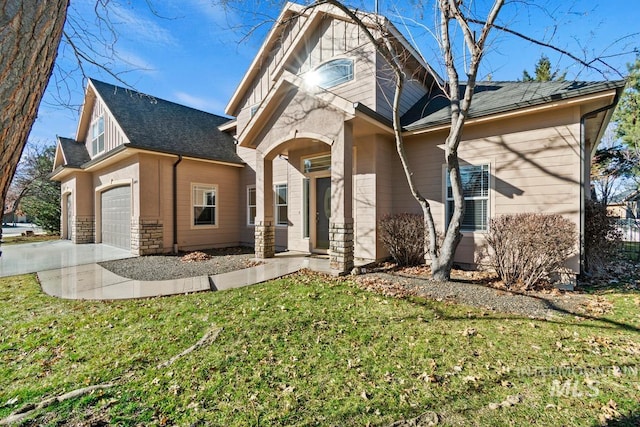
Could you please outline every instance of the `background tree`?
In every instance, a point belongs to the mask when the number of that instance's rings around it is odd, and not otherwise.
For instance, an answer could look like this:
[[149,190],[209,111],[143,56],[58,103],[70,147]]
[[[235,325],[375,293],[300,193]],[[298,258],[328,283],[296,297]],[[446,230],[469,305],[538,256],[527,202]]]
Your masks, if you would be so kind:
[[538,82],[559,81],[564,81],[566,76],[566,71],[560,74],[559,70],[551,71],[552,67],[551,62],[548,56],[542,54],[535,66],[535,73],[532,77],[527,70],[523,70],[523,74],[522,81],[534,81]]
[[593,185],[597,200],[602,204],[606,206],[615,196],[632,186],[636,186],[637,182],[633,179],[638,176],[638,158],[635,152],[617,138],[615,128],[610,126],[606,131],[592,160],[591,171],[591,181]]
[[[70,0],[4,0],[0,7],[0,83],[0,141],[2,145],[0,152],[0,212],[5,212],[4,205],[10,185],[34,122],[46,88],[53,74],[57,91],[53,94],[56,104],[69,106],[69,94],[71,81],[79,75],[86,78],[85,68],[89,66],[102,70],[119,82],[130,87],[120,76],[124,72],[130,71],[128,62],[117,55],[114,47],[119,38],[110,12],[114,2],[97,0],[93,9],[95,20],[90,21],[70,6]],[[55,67],[58,54],[68,57],[65,67]],[[152,0],[146,0],[146,6],[153,12]]]
[[30,217],[35,224],[41,226],[46,232],[55,233],[60,232],[60,217],[61,213],[60,196],[60,183],[49,180],[49,175],[52,170],[55,156],[56,147],[52,145],[42,148],[38,147],[26,150],[23,156],[11,185],[10,193],[15,195],[13,202],[15,210],[20,205],[23,213]]
[[640,151],[640,57],[637,57],[634,63],[628,64],[628,73],[629,71],[627,86],[614,113],[613,120],[617,124],[616,134],[630,150],[634,151],[637,156]]
[[52,73],[66,18],[70,0],[10,0],[5,2],[0,9],[0,93],[0,139],[2,146],[0,153],[0,211],[4,213],[4,203],[8,190],[37,114],[37,111]]

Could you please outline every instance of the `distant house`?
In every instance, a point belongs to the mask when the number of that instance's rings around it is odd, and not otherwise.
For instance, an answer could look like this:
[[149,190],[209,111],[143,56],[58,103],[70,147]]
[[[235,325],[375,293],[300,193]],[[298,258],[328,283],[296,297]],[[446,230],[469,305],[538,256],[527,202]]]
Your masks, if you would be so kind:
[[622,219],[640,219],[640,191],[636,190],[628,190],[612,198],[607,207],[608,212],[613,216]]
[[[78,243],[97,241],[128,248],[140,254],[243,244],[254,245],[258,257],[272,257],[276,249],[330,254],[332,269],[337,273],[350,271],[355,258],[374,261],[388,256],[378,236],[377,222],[384,214],[420,211],[409,190],[396,153],[391,119],[393,91],[386,64],[359,28],[339,11],[326,4],[309,10],[288,2],[247,71],[225,109],[231,120],[94,80],[90,80],[75,139],[59,139],[53,178],[62,182],[62,235]],[[585,197],[589,196],[589,168],[591,156],[610,117],[625,82],[482,82],[478,85],[459,151],[467,206],[463,226],[464,237],[455,256],[457,263],[475,265],[490,218],[506,213],[525,212],[561,213],[582,229]],[[405,53],[408,79],[401,103],[402,124],[408,156],[422,194],[430,200],[436,222],[443,228],[451,208],[442,145],[449,129],[449,106],[439,88],[442,81],[391,24],[385,21],[397,50]],[[580,268],[579,255],[567,263],[577,274]]]

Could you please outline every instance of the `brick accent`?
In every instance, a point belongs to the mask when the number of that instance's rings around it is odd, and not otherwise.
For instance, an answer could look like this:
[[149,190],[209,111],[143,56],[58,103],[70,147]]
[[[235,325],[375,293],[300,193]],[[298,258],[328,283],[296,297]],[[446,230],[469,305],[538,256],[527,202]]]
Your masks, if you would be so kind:
[[95,243],[95,216],[72,216],[71,221],[71,242],[78,244]]
[[271,258],[275,256],[275,227],[271,221],[261,222],[255,224],[255,254],[256,258],[264,259],[265,258]]
[[132,218],[131,225],[131,251],[137,255],[147,255],[161,253],[163,252],[163,224],[161,220],[155,219],[144,219]]
[[353,223],[337,223],[331,222],[329,227],[330,247],[330,267],[333,273],[339,275],[347,274],[353,269],[354,263],[354,252],[353,231],[354,233]]

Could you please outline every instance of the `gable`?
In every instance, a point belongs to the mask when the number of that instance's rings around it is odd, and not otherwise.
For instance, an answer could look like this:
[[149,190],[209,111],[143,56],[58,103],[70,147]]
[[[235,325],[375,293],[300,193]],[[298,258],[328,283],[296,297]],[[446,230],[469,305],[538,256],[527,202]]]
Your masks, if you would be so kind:
[[[237,164],[241,164],[242,160],[236,154],[234,141],[231,135],[218,128],[228,122],[228,118],[208,113],[128,89],[91,79],[88,85],[87,92],[78,130],[77,140],[84,143],[92,159],[103,153],[107,154],[120,147],[125,147]],[[104,130],[100,144],[102,150],[95,151],[95,129],[99,123]]]
[[[267,98],[284,71],[298,76],[313,84],[312,78],[317,70],[339,60],[352,63],[348,65],[352,70],[349,77],[323,88],[335,95],[366,107],[387,118],[391,118],[391,103],[393,98],[394,84],[388,84],[388,68],[385,61],[377,52],[364,31],[339,9],[331,5],[323,4],[307,8],[289,2],[285,7],[230,101],[225,112],[237,117],[238,134],[250,122],[258,108],[264,108],[263,102]],[[428,91],[427,87],[440,80],[437,76],[390,22],[378,15],[357,12],[374,37],[379,37],[379,25],[384,25],[396,50],[402,51],[406,61],[408,79],[401,103],[401,113],[405,112]]]
[[[120,126],[118,122],[94,86],[94,82],[90,80],[88,85],[84,104],[76,137],[77,141],[83,143],[91,159],[92,159],[103,153],[110,151],[129,142],[128,138]],[[95,129],[95,135],[100,139],[99,144],[94,139],[94,127]],[[101,128],[102,132],[97,131],[98,126]]]

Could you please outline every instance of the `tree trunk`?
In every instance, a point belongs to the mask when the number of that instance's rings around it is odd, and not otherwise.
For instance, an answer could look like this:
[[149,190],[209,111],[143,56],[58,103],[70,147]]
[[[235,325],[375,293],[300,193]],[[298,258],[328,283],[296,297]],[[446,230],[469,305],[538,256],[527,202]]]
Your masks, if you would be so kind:
[[61,38],[70,0],[8,0],[0,6],[0,137],[2,147],[0,155],[0,211],[4,213],[4,203],[9,187],[33,124],[37,116],[38,108],[52,72]]

